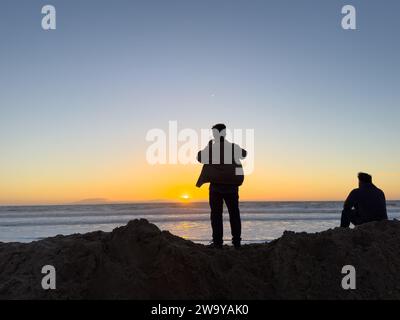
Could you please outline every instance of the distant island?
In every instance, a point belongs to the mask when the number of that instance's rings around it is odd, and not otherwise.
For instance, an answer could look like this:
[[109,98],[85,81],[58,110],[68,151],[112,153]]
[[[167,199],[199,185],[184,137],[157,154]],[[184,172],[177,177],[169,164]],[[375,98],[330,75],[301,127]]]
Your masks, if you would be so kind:
[[76,205],[91,205],[104,204],[108,204],[113,202],[105,198],[90,198],[88,199],[84,199],[74,202],[73,202],[69,204]]
[[67,204],[72,205],[100,205],[111,204],[109,205],[116,204],[125,204],[146,203],[169,203],[174,201],[163,199],[158,199],[142,201],[135,200],[129,201],[130,200],[122,201],[116,201],[110,200],[106,198],[87,198],[89,199],[84,199],[69,203]]

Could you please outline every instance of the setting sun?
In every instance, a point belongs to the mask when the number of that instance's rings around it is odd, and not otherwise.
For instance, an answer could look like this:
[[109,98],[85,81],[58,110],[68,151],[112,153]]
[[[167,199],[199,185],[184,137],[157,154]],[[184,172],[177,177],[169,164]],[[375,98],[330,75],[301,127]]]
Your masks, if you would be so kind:
[[191,198],[190,195],[186,194],[182,194],[180,198],[182,199],[180,200],[189,200]]

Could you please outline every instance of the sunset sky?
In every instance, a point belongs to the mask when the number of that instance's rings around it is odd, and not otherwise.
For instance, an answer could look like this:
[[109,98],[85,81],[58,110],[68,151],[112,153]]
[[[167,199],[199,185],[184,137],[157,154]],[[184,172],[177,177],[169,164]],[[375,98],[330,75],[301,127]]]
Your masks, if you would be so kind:
[[[2,0],[0,6],[0,204],[48,204],[71,203],[85,199],[101,198],[110,201],[202,201],[207,199],[208,186],[197,189],[195,184],[201,168],[199,164],[181,165],[150,165],[146,160],[147,132],[155,127],[168,131],[168,121],[177,121],[180,129],[190,128],[199,131],[222,121],[231,129],[255,129],[255,171],[246,178],[240,194],[242,200],[342,200],[357,183],[356,176],[359,171],[371,172],[376,184],[384,190],[388,199],[400,199],[400,82],[399,1],[350,1],[184,0],[142,1]],[[41,7],[50,3],[57,9],[57,30],[45,31],[41,28]],[[341,25],[341,7],[350,3],[357,8],[357,30],[342,30]]]

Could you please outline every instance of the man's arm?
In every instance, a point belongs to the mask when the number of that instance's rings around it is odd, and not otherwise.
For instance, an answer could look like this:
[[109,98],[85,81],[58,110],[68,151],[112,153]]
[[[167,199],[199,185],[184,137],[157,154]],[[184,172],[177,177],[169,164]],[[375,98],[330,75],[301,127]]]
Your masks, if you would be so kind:
[[384,208],[383,213],[383,217],[386,221],[388,218],[386,204],[386,198],[384,193],[382,190],[383,200],[383,206]]
[[350,211],[354,208],[355,204],[356,190],[352,190],[345,201],[344,204],[343,210],[346,211]]
[[344,207],[342,212],[340,226],[343,227],[347,228],[350,226],[351,220],[351,216],[352,210],[355,205],[355,200],[356,190],[352,190],[354,191],[351,191],[344,203]]
[[210,154],[211,147],[210,147],[212,144],[212,140],[210,140],[210,141],[204,149],[198,152],[197,157],[197,161],[203,164],[209,164]]
[[233,145],[233,154],[235,161],[240,160],[246,158],[247,154],[247,151],[239,146],[240,145],[234,144]]
[[247,151],[245,149],[241,148],[241,159],[243,159],[247,157]]

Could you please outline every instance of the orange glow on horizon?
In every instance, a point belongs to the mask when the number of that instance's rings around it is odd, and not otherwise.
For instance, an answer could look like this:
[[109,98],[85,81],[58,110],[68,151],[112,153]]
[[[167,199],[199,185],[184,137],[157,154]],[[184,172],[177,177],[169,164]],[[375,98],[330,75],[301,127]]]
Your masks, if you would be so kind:
[[[56,165],[43,166],[45,170],[37,172],[33,171],[23,172],[18,175],[10,171],[9,176],[4,177],[0,183],[0,204],[68,204],[87,199],[101,199],[105,202],[166,201],[186,203],[202,201],[208,201],[208,183],[200,188],[195,186],[202,165],[161,165],[151,166],[144,161],[133,166],[134,161],[127,161],[123,163],[113,163],[95,166],[67,167]],[[350,191],[357,186],[356,175],[358,168],[344,168],[335,172],[326,167],[280,164],[268,163],[268,165],[256,166],[253,174],[245,177],[244,185],[240,187],[240,201],[302,201],[344,200]],[[400,173],[387,172],[375,170],[373,174],[375,184],[384,190],[388,199],[396,199],[400,198],[397,186],[400,179]]]

